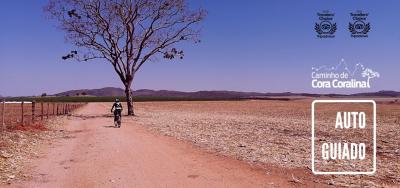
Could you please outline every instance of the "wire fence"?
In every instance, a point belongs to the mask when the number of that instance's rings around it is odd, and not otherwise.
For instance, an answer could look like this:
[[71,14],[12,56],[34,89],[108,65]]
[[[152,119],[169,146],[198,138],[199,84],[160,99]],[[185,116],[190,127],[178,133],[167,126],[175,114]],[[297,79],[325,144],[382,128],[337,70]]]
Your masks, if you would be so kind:
[[0,104],[0,117],[1,131],[12,128],[16,126],[32,126],[52,117],[56,116],[65,115],[70,113],[80,107],[86,103],[68,103],[46,102],[24,101],[21,102],[9,101],[2,100]]

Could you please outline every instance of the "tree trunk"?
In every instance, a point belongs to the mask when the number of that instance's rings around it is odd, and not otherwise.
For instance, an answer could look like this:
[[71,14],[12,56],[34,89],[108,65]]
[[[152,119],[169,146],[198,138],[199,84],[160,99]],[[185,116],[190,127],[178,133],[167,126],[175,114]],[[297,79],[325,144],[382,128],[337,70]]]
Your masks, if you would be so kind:
[[131,87],[130,84],[126,84],[128,85],[125,85],[125,92],[127,104],[128,110],[128,115],[130,116],[134,116],[133,102],[132,97]]

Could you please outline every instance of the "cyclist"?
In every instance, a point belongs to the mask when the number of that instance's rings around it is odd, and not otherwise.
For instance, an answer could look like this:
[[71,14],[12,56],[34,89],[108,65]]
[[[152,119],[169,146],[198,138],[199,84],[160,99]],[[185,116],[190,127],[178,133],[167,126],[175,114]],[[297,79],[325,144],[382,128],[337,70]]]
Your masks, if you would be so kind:
[[123,111],[122,104],[119,102],[121,101],[117,98],[116,100],[115,98],[115,101],[112,107],[111,112],[114,112],[114,121],[117,121],[117,116],[118,114],[121,119],[122,116],[121,115],[122,109]]

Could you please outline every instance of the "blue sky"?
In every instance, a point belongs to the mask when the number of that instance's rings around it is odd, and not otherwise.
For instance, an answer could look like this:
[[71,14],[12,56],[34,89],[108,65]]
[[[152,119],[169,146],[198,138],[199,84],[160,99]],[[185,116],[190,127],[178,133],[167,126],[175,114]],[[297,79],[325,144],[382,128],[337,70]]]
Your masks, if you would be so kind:
[[[188,2],[194,7],[200,6],[208,10],[208,16],[202,25],[203,29],[200,44],[185,43],[179,46],[185,50],[185,58],[177,63],[163,60],[143,66],[133,84],[133,89],[163,89],[189,91],[206,90],[225,90],[275,92],[285,91],[323,93],[329,92],[344,93],[385,90],[400,90],[399,79],[400,61],[400,14],[398,10],[400,2],[392,1],[323,1],[280,1],[255,0],[251,1],[237,0],[196,0]],[[122,84],[107,62],[96,61],[87,63],[81,63],[61,60],[61,56],[74,48],[64,41],[64,33],[56,28],[56,24],[46,18],[42,10],[47,1],[9,0],[1,2],[0,11],[1,24],[0,29],[0,96],[38,95],[45,92],[50,94],[70,89],[95,88],[110,86],[122,87]],[[349,65],[360,63],[379,72],[381,77],[373,81],[373,88],[360,90],[337,90],[312,89],[310,75],[312,66],[336,65],[343,57]],[[371,23],[371,30],[367,39],[352,39],[346,27],[351,19],[349,13],[357,10],[362,10],[370,14],[368,19]],[[317,20],[316,13],[323,10],[334,12],[338,28],[334,39],[321,39],[316,37],[314,25]]]

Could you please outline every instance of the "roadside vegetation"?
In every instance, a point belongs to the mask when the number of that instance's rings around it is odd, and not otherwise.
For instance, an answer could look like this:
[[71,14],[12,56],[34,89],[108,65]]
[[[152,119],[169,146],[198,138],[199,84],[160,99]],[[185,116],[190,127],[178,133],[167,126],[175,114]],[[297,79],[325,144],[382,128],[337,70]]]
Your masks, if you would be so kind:
[[[48,102],[114,102],[116,98],[119,98],[121,101],[126,102],[126,100],[125,96],[48,96],[46,97],[14,97],[6,98],[7,101],[25,101]],[[243,98],[208,98],[186,97],[172,97],[150,96],[135,96],[137,97],[133,97],[133,101],[137,102],[156,101],[214,101],[235,100],[246,100]]]

